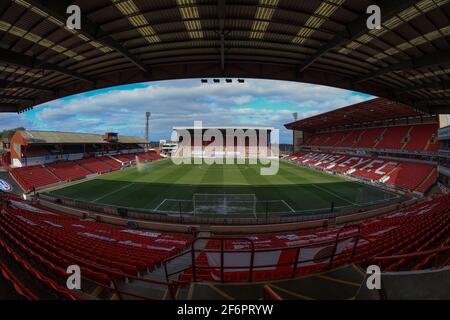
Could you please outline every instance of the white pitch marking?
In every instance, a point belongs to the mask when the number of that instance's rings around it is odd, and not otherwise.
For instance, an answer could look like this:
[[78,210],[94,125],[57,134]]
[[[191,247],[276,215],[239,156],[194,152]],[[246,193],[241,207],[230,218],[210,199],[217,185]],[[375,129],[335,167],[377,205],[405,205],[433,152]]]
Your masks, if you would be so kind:
[[295,213],[295,211],[285,200],[281,200],[281,203],[282,201],[285,205],[286,206],[293,212]]
[[358,204],[351,201],[340,196],[336,194],[335,193],[323,188],[318,186],[315,184],[310,184],[313,186],[319,189],[320,190],[321,190],[330,194],[340,199],[345,201],[346,202],[354,205],[358,205]]
[[165,199],[153,210],[158,211],[158,209],[168,200],[166,199]]
[[131,183],[114,190],[113,191],[103,195],[100,197],[93,200],[92,202],[96,202],[113,194],[123,190],[131,186],[132,185],[136,184],[135,183]]

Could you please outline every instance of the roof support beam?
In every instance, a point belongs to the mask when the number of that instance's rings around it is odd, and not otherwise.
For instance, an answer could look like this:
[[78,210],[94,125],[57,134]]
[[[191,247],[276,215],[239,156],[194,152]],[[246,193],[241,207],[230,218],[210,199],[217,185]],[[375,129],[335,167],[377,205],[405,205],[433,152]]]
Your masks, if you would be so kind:
[[0,62],[21,67],[32,69],[39,69],[53,71],[73,77],[82,81],[87,82],[94,84],[94,81],[78,73],[62,67],[49,63],[43,61],[27,55],[5,49],[0,49]]
[[37,85],[19,82],[13,82],[2,80],[0,80],[0,89],[17,88],[22,88],[48,92],[55,94],[56,94],[56,90],[48,87]]
[[218,0],[218,9],[219,21],[220,47],[221,63],[221,67],[222,73],[225,69],[225,40],[224,27],[224,23],[226,11],[226,0]]
[[392,65],[388,67],[380,69],[361,77],[357,78],[354,83],[364,82],[369,80],[392,72],[396,72],[400,71],[418,69],[443,64],[447,64],[450,60],[450,49],[445,51],[439,51],[433,54],[428,55],[418,58]]
[[[316,51],[313,55],[297,67],[297,74],[301,73],[318,59],[331,50],[356,39],[362,35],[368,32],[366,21],[368,16],[365,14],[362,15],[347,25],[346,29],[337,34],[330,40]],[[401,0],[397,1],[387,0],[379,0],[381,1],[376,1],[381,10],[381,22],[389,19],[405,9],[413,5],[417,1],[407,0]]]
[[[147,66],[109,35],[101,29],[102,28],[84,15],[82,17],[81,29],[77,31],[87,37],[113,49],[119,53],[135,65],[141,70],[149,74],[150,70]],[[47,13],[65,22],[67,18],[66,10],[69,5],[72,4],[72,1],[64,0],[60,0],[56,1],[52,0],[26,0],[31,4],[37,7]]]
[[34,102],[34,100],[35,99],[26,97],[18,96],[8,95],[0,94],[0,99],[15,100],[30,102]]
[[449,114],[450,112],[450,100],[448,104],[423,105],[415,105],[415,107],[423,111],[428,114]]
[[444,80],[446,81],[430,82],[424,83],[416,85],[405,87],[395,91],[399,94],[403,94],[408,93],[412,91],[414,91],[426,89],[444,89],[442,90],[450,89],[450,80]]
[[0,113],[5,113],[18,112],[22,109],[20,105],[16,104],[4,103],[0,103]]
[[443,97],[445,98],[440,98],[428,100],[421,100],[417,101],[412,105],[415,107],[423,110],[428,113],[433,114],[449,114],[450,112],[450,98],[447,98]]

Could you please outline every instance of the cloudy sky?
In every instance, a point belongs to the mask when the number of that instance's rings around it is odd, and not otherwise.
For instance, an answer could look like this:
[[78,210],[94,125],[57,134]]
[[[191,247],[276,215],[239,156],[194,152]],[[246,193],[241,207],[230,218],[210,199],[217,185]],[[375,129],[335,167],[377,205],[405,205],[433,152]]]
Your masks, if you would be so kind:
[[203,121],[203,125],[224,126],[236,125],[271,126],[280,129],[280,143],[291,143],[291,135],[288,130],[283,129],[283,124],[293,121],[292,112],[298,112],[300,119],[369,99],[373,97],[359,93],[317,85],[281,81],[246,79],[244,84],[233,83],[201,84],[199,79],[156,82],[122,86],[94,91],[57,100],[37,106],[31,111],[20,114],[0,114],[0,129],[4,129],[22,126],[28,129],[102,133],[110,131],[125,135],[143,136],[145,129],[145,111],[152,112],[150,135],[152,141],[170,138],[172,126],[193,126],[194,121]]

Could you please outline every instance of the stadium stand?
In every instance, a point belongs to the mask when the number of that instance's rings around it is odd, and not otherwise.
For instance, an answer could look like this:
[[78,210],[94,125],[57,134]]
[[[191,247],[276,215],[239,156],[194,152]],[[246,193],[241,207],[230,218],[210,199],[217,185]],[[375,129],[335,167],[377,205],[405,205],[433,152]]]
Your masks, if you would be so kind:
[[50,171],[62,181],[70,181],[79,179],[84,178],[92,173],[78,164],[78,162],[74,161],[63,161],[65,162],[60,162],[48,164],[46,166],[48,169]]
[[[332,226],[325,228],[289,233],[252,235],[247,238],[223,240],[225,263],[224,261],[223,281],[248,281],[250,268],[248,256],[251,250],[250,239],[255,249],[252,279],[256,281],[283,278],[292,276],[292,267],[296,266],[295,275],[303,275],[319,272],[325,269],[346,264],[352,261],[359,264],[367,264],[377,257],[418,252],[446,246],[450,243],[450,196],[443,196],[373,218],[364,220],[353,226]],[[221,241],[212,238],[207,244],[204,251],[199,254],[196,260],[196,279],[207,280],[222,280],[219,260]],[[397,262],[381,264],[383,270],[391,271],[429,268],[432,264],[435,253],[418,258],[404,259]],[[183,281],[192,281],[194,270],[190,269],[181,276]]]
[[388,127],[384,134],[380,137],[380,141],[376,148],[380,149],[398,149],[398,150],[402,149],[405,144],[407,135],[412,128],[411,126],[400,126],[396,127]]
[[88,158],[77,161],[78,164],[91,172],[101,174],[113,171],[114,170],[119,167],[119,163],[117,167],[113,167],[109,164],[101,159],[93,157],[92,158]]
[[[71,181],[81,179],[93,174],[101,174],[110,172],[121,169],[124,162],[128,163],[136,159],[136,156],[145,161],[152,161],[162,159],[158,153],[152,152],[145,152],[131,154],[115,156],[104,156],[96,158],[89,158],[71,161],[64,161],[43,165],[15,168],[10,169],[10,173],[23,189],[28,192],[34,188],[38,189],[66,181]],[[124,159],[124,161],[116,160],[116,158]]]
[[407,143],[404,148],[406,150],[419,150],[438,151],[439,147],[437,136],[438,124],[428,124],[430,125],[414,126],[410,132],[410,136]]
[[12,168],[10,172],[12,176],[22,187],[25,191],[30,191],[34,188],[38,189],[39,188],[55,184],[61,182],[61,180],[51,172],[43,165],[39,165],[37,166],[24,167],[16,168]]
[[321,133],[315,134],[304,142],[301,146],[324,147],[356,148],[377,149],[387,149],[417,151],[437,151],[438,147],[437,138],[437,134],[438,124],[418,124],[409,126],[398,126],[363,129],[357,129],[349,131],[340,131],[329,133]]
[[412,191],[425,192],[436,180],[436,170],[435,166],[431,164],[410,162],[403,160],[394,160],[341,154],[310,152],[301,151],[285,158],[293,162],[301,165],[319,169],[326,169],[331,172],[348,175],[358,178],[364,179],[396,188]]
[[[1,244],[11,255],[15,255],[19,263],[45,281],[49,280],[45,276],[9,248],[13,245],[23,251],[28,259],[47,268],[54,275],[66,280],[66,267],[75,263],[83,267],[83,275],[92,281],[107,286],[111,285],[111,278],[119,281],[123,281],[130,277],[136,277],[151,270],[165,259],[178,253],[191,243],[193,236],[183,234],[173,234],[129,229],[91,221],[84,221],[57,213],[36,205],[15,198],[10,200],[10,204],[0,215],[0,228],[5,239]],[[50,285],[64,294],[68,292],[54,284]]]
[[119,154],[121,155],[116,155],[112,156],[112,158],[122,163],[129,163],[134,160],[135,160],[136,155],[134,154]]
[[425,193],[431,190],[438,177],[436,167],[439,148],[438,136],[439,120],[436,116],[420,114],[414,109],[406,105],[399,105],[395,106],[387,100],[381,98],[377,98],[286,124],[286,128],[293,130],[295,143],[293,154],[285,158],[297,164],[317,169],[325,170],[329,173],[350,176],[364,182],[405,191],[414,191],[418,193]]

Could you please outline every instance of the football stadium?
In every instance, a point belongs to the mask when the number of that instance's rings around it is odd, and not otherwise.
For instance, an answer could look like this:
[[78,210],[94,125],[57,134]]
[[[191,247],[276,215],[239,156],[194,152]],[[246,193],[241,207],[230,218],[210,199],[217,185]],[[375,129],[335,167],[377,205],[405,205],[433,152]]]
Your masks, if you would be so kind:
[[[302,1],[280,0],[112,0],[78,1],[0,0],[0,117],[16,114],[25,126],[10,130],[14,125],[2,121],[0,188],[0,300],[244,300],[270,302],[285,300],[450,300],[450,36],[450,0],[385,1],[353,0]],[[297,101],[292,117],[275,125],[265,109],[246,108],[225,118],[235,123],[220,123],[219,112],[213,126],[202,125],[203,107],[218,108],[213,94],[227,88],[244,104],[249,93],[237,93],[249,81],[259,87],[259,100],[264,95],[262,81],[333,87],[365,97],[344,105],[337,99],[325,97],[327,109],[306,109],[314,100]],[[130,101],[125,109],[109,99],[108,129],[91,119],[101,111],[92,105],[92,113],[82,116],[83,106],[93,104],[95,94],[113,95],[113,86],[192,80],[202,88],[214,88],[201,107],[194,100],[195,124],[185,125],[193,118],[186,110],[187,98],[165,119],[151,98],[145,101],[145,134],[129,134],[136,121],[131,114],[141,107],[135,100],[136,86],[124,97]],[[150,133],[163,123],[166,140],[150,141]],[[255,114],[263,115],[248,125],[241,120]],[[57,130],[44,119],[54,119],[63,130]],[[73,114],[79,116],[75,127],[70,120]],[[76,94],[78,105],[70,100]],[[280,98],[276,95],[267,105]]]

